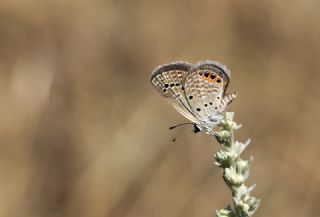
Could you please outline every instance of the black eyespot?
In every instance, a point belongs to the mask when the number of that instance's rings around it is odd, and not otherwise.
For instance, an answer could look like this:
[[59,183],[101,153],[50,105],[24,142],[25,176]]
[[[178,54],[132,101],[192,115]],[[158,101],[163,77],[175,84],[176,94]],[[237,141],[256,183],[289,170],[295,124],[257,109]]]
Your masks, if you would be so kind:
[[201,111],[201,108],[196,108],[197,111]]
[[181,84],[177,83],[174,85],[178,86]]
[[166,92],[168,90],[165,88],[161,91]]
[[217,109],[217,107],[214,108]]
[[220,99],[219,95],[217,98],[218,99]]
[[215,79],[216,75],[212,74],[210,77],[212,80]]
[[209,76],[209,72],[207,70],[204,74],[205,77],[208,77]]
[[199,76],[202,76],[203,74],[203,72],[201,70],[199,73]]
[[193,98],[192,94],[190,97],[189,95],[189,99],[192,100]]
[[164,87],[167,88],[169,87],[169,84],[165,84]]
[[181,89],[184,90],[185,89],[183,85]]
[[222,81],[219,79],[217,79],[217,83],[220,83]]
[[176,84],[172,83],[171,82],[170,87],[172,87]]
[[208,104],[213,105],[213,103],[211,102]]
[[205,104],[203,105],[206,107],[209,105]]

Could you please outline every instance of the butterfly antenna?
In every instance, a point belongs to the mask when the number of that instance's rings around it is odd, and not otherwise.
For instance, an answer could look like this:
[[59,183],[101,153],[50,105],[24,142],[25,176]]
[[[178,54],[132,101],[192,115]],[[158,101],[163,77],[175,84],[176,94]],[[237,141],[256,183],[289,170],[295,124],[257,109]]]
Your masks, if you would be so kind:
[[[184,123],[176,125],[169,127],[170,131],[171,130],[177,127],[185,125],[193,125],[194,129],[192,129],[192,132],[195,134],[202,131],[201,130],[201,129],[197,124],[193,123]],[[182,129],[177,135],[177,136],[172,139],[172,142],[175,142],[179,136],[181,136],[183,132],[184,132],[190,128],[185,127],[185,128]]]
[[182,134],[183,133],[189,128],[184,128],[172,139],[172,143],[173,143],[177,140],[178,136],[179,138]]
[[180,124],[169,127],[170,130],[175,129],[177,127],[185,125],[194,124],[192,123],[183,123],[181,124]]

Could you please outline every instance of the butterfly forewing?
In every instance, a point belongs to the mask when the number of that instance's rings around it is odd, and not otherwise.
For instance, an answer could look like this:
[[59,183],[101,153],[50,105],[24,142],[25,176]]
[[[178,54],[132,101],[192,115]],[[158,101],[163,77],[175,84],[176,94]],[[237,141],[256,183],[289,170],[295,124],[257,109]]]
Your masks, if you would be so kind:
[[184,62],[174,62],[168,64],[162,65],[158,67],[153,71],[151,75],[150,80],[152,84],[159,93],[166,98],[173,107],[183,115],[194,123],[198,123],[197,117],[195,117],[189,104],[185,97],[184,87],[184,83],[186,76],[190,73],[190,69],[192,68],[191,64]]

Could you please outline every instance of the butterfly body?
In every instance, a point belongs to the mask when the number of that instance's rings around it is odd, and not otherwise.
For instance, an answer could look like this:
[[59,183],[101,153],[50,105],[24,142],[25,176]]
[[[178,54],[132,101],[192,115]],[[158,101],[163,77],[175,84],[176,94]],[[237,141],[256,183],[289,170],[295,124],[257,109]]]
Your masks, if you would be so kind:
[[187,62],[179,61],[161,65],[153,70],[150,77],[150,81],[155,88],[162,96],[166,98],[173,107],[184,116],[195,124],[200,130],[210,134],[212,134],[214,127],[218,125],[223,118],[226,108],[237,95],[236,93],[227,94],[225,93],[228,86],[231,74],[230,70],[225,66],[219,62],[207,60],[208,61],[200,61],[193,65]]

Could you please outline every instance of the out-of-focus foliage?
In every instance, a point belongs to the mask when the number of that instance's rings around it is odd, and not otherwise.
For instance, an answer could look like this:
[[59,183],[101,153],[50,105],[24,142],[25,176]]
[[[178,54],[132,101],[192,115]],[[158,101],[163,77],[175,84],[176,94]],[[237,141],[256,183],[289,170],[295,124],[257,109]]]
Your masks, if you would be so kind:
[[173,217],[214,216],[216,210],[229,203],[231,197],[221,178],[220,170],[214,166],[213,153],[219,149],[218,143],[207,135],[187,133],[179,137],[176,143],[169,142],[178,133],[166,129],[170,125],[185,121],[183,117],[171,108],[152,88],[148,80],[151,70],[159,64],[177,60],[195,61],[207,59],[219,60],[232,70],[231,91],[238,91],[239,95],[230,108],[236,115],[236,121],[243,124],[236,138],[252,138],[252,143],[243,158],[253,155],[256,159],[248,184],[257,183],[255,195],[263,201],[255,216],[267,217],[272,216],[317,216],[320,211],[320,170],[318,166],[320,151],[319,145],[320,73],[320,2],[316,0],[296,1],[219,1],[215,0],[187,1],[177,0],[149,1],[145,0],[131,1],[106,0],[74,1],[1,0],[0,7],[0,210],[0,217],[145,217]]

